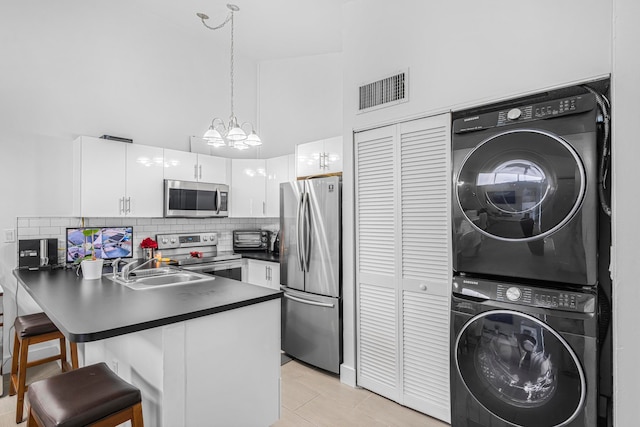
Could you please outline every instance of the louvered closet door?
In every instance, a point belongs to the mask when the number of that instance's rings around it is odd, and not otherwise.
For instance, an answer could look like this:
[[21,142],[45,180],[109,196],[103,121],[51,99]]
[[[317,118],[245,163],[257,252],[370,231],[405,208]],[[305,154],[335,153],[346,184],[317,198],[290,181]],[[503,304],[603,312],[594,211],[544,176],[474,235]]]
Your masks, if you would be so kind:
[[396,251],[396,208],[397,200],[395,163],[396,153],[395,138],[396,126],[392,126],[355,134],[356,243],[357,321],[358,349],[357,354],[357,381],[359,385],[396,401],[400,398],[399,380],[398,315]]
[[400,205],[399,220],[401,231],[402,347],[402,404],[446,421],[450,422],[449,383],[449,308],[451,279],[449,214],[450,208],[450,114],[438,116],[400,124],[398,134],[400,149]]

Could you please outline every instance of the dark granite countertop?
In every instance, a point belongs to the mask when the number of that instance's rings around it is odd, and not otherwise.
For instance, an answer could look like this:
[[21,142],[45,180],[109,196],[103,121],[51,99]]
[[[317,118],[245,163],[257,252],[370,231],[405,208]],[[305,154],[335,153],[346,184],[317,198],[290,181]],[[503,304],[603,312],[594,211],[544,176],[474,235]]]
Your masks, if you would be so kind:
[[260,251],[252,252],[236,252],[241,254],[243,258],[253,259],[258,260],[273,262],[279,263],[279,253],[269,253],[264,251]]
[[85,342],[103,339],[205,316],[262,302],[281,298],[282,292],[221,277],[216,277],[203,282],[161,287],[144,290],[134,290],[105,278],[94,280],[86,280],[77,276],[74,269],[59,269],[50,271],[14,270],[14,275],[32,297],[57,326],[71,341]]

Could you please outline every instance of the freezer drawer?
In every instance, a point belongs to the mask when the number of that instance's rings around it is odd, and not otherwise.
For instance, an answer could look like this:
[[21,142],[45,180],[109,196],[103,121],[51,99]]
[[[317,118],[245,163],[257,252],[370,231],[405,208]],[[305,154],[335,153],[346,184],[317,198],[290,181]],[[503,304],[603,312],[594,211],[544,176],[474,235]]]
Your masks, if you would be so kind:
[[337,298],[320,296],[288,289],[283,287],[284,295],[282,302],[282,350],[291,356],[304,362],[331,372],[338,374],[342,360],[342,329],[341,300]]

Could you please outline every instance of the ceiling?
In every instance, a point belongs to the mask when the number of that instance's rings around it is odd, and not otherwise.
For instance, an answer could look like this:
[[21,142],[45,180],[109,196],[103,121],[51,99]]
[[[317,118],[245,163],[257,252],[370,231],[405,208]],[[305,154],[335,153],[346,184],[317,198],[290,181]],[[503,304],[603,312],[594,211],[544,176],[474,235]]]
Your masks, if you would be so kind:
[[[238,55],[259,61],[338,52],[342,50],[341,34],[342,20],[342,6],[345,0],[230,0],[241,9],[234,16],[234,29],[235,50]],[[195,38],[209,38],[213,40],[212,31],[206,29],[195,14],[201,12],[209,16],[208,25],[213,26],[221,24],[228,14],[227,1],[195,0],[137,0],[128,4],[141,8],[145,15],[166,25],[168,31],[183,32]],[[216,45],[220,42],[229,43],[230,26],[214,33],[226,32],[225,36],[212,41]]]

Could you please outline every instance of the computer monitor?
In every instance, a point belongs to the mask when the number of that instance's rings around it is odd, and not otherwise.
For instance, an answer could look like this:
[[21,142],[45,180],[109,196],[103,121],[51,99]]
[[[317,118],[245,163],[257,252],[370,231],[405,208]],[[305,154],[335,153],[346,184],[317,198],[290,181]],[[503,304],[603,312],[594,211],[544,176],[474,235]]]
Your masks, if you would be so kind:
[[133,227],[129,226],[121,226],[119,227],[88,227],[66,228],[66,262],[71,263],[81,260],[86,256],[91,254],[91,248],[92,244],[96,258],[101,258],[105,260],[119,258],[133,258]]

